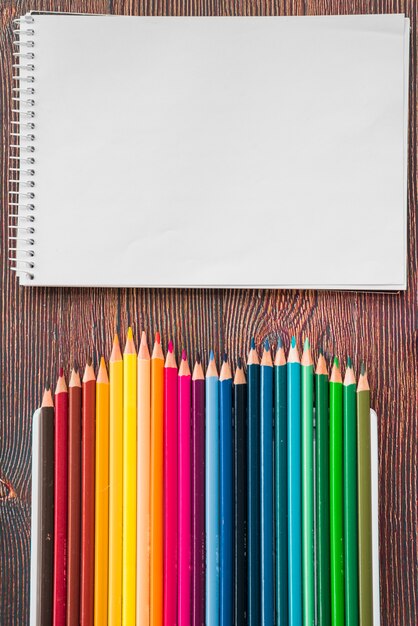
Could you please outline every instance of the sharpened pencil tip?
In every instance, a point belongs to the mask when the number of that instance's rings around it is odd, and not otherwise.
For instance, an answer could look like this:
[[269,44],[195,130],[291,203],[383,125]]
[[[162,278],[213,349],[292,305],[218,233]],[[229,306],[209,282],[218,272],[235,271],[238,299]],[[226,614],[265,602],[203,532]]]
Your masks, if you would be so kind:
[[304,343],[304,350],[309,350],[310,348],[310,343],[308,338],[306,336]]
[[363,374],[363,377],[366,373],[366,366],[364,361],[361,361],[360,372],[362,376]]
[[173,343],[173,342],[171,339],[168,344],[168,352],[173,353],[174,348]]
[[238,357],[237,364],[238,369],[242,369],[242,358],[240,357]]
[[296,347],[296,340],[295,336],[292,336],[291,343],[291,347],[294,348]]
[[267,350],[267,353],[270,349],[270,344],[268,338],[266,338],[264,342],[264,348],[266,352]]
[[352,368],[352,361],[350,356],[348,356],[347,359],[347,366],[348,368]]
[[254,349],[255,351],[255,339],[253,336],[251,339],[250,345],[251,349]]
[[211,361],[214,360],[214,354],[213,350],[210,350],[209,360]]
[[78,365],[76,360],[74,360],[73,365],[73,369],[75,373],[78,373],[79,370]]
[[60,367],[59,370],[59,377],[63,377],[64,373],[63,367]]
[[185,361],[187,360],[187,353],[185,349],[183,349],[182,352],[182,360]]
[[283,346],[283,341],[281,336],[279,335],[278,334],[277,346],[278,348],[282,348]]
[[196,362],[199,364],[201,364],[201,354],[198,352],[196,355]]
[[319,347],[319,353],[322,357],[324,355],[324,351],[322,347]]
[[339,368],[339,360],[337,356],[334,356],[333,364],[338,368]]
[[92,359],[89,355],[89,357],[87,357],[86,362],[88,366],[91,366],[92,364]]
[[228,356],[226,352],[223,355],[222,359],[224,363],[225,361],[225,364],[228,360]]
[[45,384],[45,391],[50,391],[51,388],[49,380],[47,380]]
[[128,327],[127,336],[127,340],[133,340],[133,334],[132,327],[130,326]]
[[161,339],[160,332],[158,331],[156,331],[155,336],[155,343],[159,344],[161,343]]

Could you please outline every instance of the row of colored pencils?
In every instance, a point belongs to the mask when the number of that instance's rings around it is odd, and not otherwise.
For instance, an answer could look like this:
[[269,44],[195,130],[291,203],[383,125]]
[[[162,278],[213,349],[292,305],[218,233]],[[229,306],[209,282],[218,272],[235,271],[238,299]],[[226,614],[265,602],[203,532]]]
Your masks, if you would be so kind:
[[53,400],[50,387],[45,391],[40,414],[35,414],[33,480],[31,626],[102,625],[208,626],[328,625],[372,626],[373,618],[370,392],[363,363],[357,388],[353,365],[349,357],[343,382],[338,358],[334,357],[330,380],[324,356],[320,350],[315,373],[309,341],[305,341],[301,360],[293,336],[287,359],[279,337],[274,361],[267,339],[260,359],[252,339],[245,372],[240,358],[233,378],[227,354],[222,355],[220,373],[211,350],[205,377],[201,356],[197,355],[192,374],[184,350],[178,368],[173,345],[170,341],[165,360],[158,332],[150,355],[144,331],[137,350],[129,327],[123,356],[115,335],[108,371],[103,357],[96,377],[92,362],[88,361],[81,381],[77,367],[72,368],[68,388],[61,368]]

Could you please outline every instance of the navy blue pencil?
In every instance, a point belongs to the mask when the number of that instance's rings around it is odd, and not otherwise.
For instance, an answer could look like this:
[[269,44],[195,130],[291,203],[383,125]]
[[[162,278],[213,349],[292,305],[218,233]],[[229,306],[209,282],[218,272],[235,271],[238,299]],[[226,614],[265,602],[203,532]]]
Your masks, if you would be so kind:
[[220,626],[230,626],[233,622],[233,448],[232,425],[232,378],[231,369],[225,353],[223,360],[219,380],[220,434],[220,517],[221,521],[220,536]]

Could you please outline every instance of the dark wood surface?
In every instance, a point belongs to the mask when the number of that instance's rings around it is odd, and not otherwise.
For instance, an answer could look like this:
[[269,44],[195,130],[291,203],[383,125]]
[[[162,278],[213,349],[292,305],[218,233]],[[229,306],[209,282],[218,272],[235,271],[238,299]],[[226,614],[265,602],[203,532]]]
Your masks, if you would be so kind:
[[[387,626],[415,626],[418,622],[417,585],[417,302],[416,175],[416,1],[364,0],[277,0],[273,2],[213,0],[189,1],[123,1],[75,0],[22,2],[2,0],[0,54],[2,135],[1,288],[2,323],[1,328],[0,460],[0,623],[4,626],[21,626],[29,623],[30,514],[31,498],[31,415],[40,402],[42,385],[48,377],[55,381],[58,363],[68,368],[73,359],[83,362],[88,352],[92,352],[96,362],[102,352],[109,357],[112,332],[119,327],[123,336],[129,320],[135,328],[160,329],[165,342],[171,336],[178,347],[182,344],[192,353],[201,348],[207,361],[207,347],[228,350],[235,364],[238,355],[246,353],[251,335],[255,335],[258,345],[268,336],[274,345],[279,331],[289,340],[289,334],[309,335],[314,346],[322,343],[329,358],[333,353],[354,355],[357,367],[361,356],[369,365],[373,404],[379,416],[379,443],[381,594],[382,625]],[[410,111],[409,134],[409,268],[408,291],[400,294],[377,294],[283,291],[183,290],[100,290],[20,288],[7,265],[7,199],[9,128],[11,109],[12,19],[31,9],[145,15],[285,15],[405,12],[411,19]],[[264,224],[259,224],[259,238],[261,243]]]

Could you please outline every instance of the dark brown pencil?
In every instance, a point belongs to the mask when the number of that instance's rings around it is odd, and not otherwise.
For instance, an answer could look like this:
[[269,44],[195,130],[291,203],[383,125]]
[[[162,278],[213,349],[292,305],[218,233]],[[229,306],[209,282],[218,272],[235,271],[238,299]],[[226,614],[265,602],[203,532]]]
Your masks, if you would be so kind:
[[40,553],[39,557],[40,567],[39,577],[40,589],[40,623],[44,626],[52,626],[53,592],[53,568],[54,524],[54,408],[51,390],[48,384],[44,392],[41,409],[40,432],[40,484],[41,488],[40,499]]
[[69,412],[68,435],[68,531],[67,588],[67,626],[79,626],[80,619],[80,517],[81,503],[80,499],[81,477],[81,385],[78,369],[74,368],[71,373],[69,385]]
[[87,361],[82,384],[82,435],[81,458],[82,477],[81,482],[81,574],[80,605],[80,626],[92,626],[94,619],[94,560],[95,500],[94,496],[95,492],[95,403],[96,381],[94,370],[91,361]]

